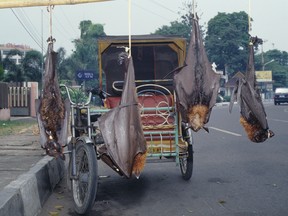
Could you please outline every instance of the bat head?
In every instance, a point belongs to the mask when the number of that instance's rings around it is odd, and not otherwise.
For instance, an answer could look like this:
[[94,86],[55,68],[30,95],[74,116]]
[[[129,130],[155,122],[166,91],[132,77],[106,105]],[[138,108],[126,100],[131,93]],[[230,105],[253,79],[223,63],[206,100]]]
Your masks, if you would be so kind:
[[139,153],[135,156],[133,166],[132,173],[137,177],[135,178],[139,179],[141,173],[144,168],[146,160],[146,152],[144,153]]
[[244,128],[246,132],[248,137],[252,142],[259,143],[264,142],[265,140],[274,136],[274,132],[268,129],[263,129],[259,123],[255,124],[250,124],[245,118],[241,116],[240,118],[240,122]]
[[188,116],[190,127],[191,125],[192,130],[196,132],[201,129],[204,128],[205,123],[207,118],[208,112],[209,110],[207,106],[203,105],[193,105],[195,106],[191,106],[188,112]]
[[47,155],[52,156],[56,158],[59,156],[60,158],[64,160],[65,159],[65,155],[64,155],[62,150],[63,150],[62,146],[57,142],[56,143],[53,139],[49,139],[46,143],[44,149],[45,147],[46,153]]
[[274,132],[268,129],[269,130],[262,130],[264,129],[257,131],[255,133],[252,141],[255,142],[259,143],[260,142],[264,142],[266,139],[274,136]]

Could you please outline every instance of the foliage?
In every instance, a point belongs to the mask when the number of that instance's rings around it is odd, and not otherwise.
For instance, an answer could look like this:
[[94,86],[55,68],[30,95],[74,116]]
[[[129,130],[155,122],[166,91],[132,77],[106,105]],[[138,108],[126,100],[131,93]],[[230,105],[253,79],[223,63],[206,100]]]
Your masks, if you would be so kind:
[[22,53],[18,50],[14,49],[9,52],[3,61],[3,68],[8,71],[7,74],[4,74],[4,80],[2,81],[8,82],[12,82],[10,81],[17,82],[23,82],[25,79],[23,71],[21,67],[21,65],[16,65],[16,63],[12,60],[12,56],[16,56],[17,55],[22,56]]
[[156,30],[153,34],[164,35],[168,35],[166,36],[172,35],[181,36],[187,39],[188,42],[190,39],[191,32],[192,26],[192,4],[190,3],[185,3],[182,5],[184,5],[182,9],[183,10],[183,14],[182,16],[181,14],[180,21],[174,21],[170,22],[170,25],[164,25]]
[[271,70],[272,72],[273,86],[274,89],[278,87],[288,87],[288,54],[286,51],[282,51],[274,49],[266,52],[255,55],[255,69],[258,70],[262,70],[265,63],[270,62],[272,62],[266,65],[265,66],[264,70]]
[[248,54],[248,44],[249,40],[248,27],[248,17],[247,13],[242,11],[243,12],[235,12],[230,14],[226,13],[220,13],[210,20],[209,19],[205,40],[205,47],[209,58],[211,62],[215,62],[217,66],[217,69],[225,71],[225,68],[229,68],[227,72],[230,77],[235,73],[239,71],[245,71],[247,62]]
[[27,52],[22,62],[22,67],[24,75],[25,75],[26,81],[30,81],[41,82],[42,76],[42,70],[43,58],[41,53],[37,51],[33,50]]
[[1,82],[4,78],[4,70],[2,65],[0,63],[0,80]]
[[[71,80],[74,80],[80,85],[82,81],[76,80],[75,79],[75,74],[77,70],[93,70],[98,72],[98,61],[97,63],[98,55],[97,38],[106,35],[104,31],[103,25],[99,24],[94,24],[89,20],[85,20],[80,22],[79,28],[80,30],[80,38],[74,40],[73,42],[75,46],[75,50],[69,58],[65,58],[65,50],[58,50],[58,62],[57,66],[59,77],[62,83],[71,84]],[[98,81],[96,79],[91,81],[86,81],[85,86],[90,87],[95,87]],[[68,81],[69,79],[70,83]]]
[[[71,98],[72,102],[77,103],[85,103],[87,101],[88,97],[85,93],[82,87],[78,88],[68,88],[69,94]],[[64,99],[68,98],[68,95],[66,91],[67,90],[61,89],[61,94],[63,98]]]
[[173,35],[182,36],[186,38],[189,38],[190,36],[191,28],[186,25],[182,23],[177,21],[174,21],[170,23],[170,26],[164,25],[162,27],[157,29],[153,34],[164,35]]
[[[17,55],[22,56],[22,54],[19,50],[15,49],[9,52],[5,58],[2,63],[3,64],[3,68],[2,68],[0,64],[0,80],[2,80],[6,82],[14,82],[33,81],[40,82],[41,80],[42,68],[43,58],[41,53],[37,51],[33,50],[32,51],[28,51],[24,57],[21,64],[16,64],[12,57]],[[3,72],[3,74],[1,78],[1,67],[4,71],[4,69],[8,72],[6,73]]]

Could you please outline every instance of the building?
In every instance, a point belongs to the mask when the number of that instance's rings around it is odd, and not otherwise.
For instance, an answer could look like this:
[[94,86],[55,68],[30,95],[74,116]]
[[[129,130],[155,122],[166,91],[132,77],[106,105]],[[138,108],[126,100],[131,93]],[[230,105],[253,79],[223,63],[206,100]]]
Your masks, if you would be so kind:
[[8,44],[0,44],[0,55],[2,60],[4,60],[11,50],[16,50],[20,51],[21,55],[15,55],[11,57],[11,60],[15,62],[16,65],[21,64],[23,58],[25,57],[26,53],[27,52],[32,50],[33,49],[26,45],[17,45],[10,43],[6,43]]
[[231,96],[233,92],[234,86],[235,88],[237,84],[237,80],[242,79],[246,76],[243,73],[239,72],[236,73],[236,74],[225,83],[226,94],[224,95],[229,96]]

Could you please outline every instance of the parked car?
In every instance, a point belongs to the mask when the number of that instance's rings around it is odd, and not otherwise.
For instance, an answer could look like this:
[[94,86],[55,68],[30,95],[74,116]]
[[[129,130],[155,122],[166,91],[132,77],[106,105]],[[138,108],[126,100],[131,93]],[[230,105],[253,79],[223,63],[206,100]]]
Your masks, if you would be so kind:
[[277,104],[280,105],[280,103],[288,103],[288,88],[276,88],[275,91],[274,100],[274,104],[277,105]]

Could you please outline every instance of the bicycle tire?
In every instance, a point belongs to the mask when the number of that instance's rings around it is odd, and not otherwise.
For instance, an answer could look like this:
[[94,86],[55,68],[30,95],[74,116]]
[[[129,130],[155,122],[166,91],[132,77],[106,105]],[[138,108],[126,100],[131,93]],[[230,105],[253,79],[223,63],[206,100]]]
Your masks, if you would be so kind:
[[97,190],[97,180],[98,173],[96,153],[91,143],[86,143],[82,140],[78,140],[76,143],[76,178],[72,178],[72,191],[73,195],[74,207],[75,211],[79,214],[85,214],[90,211],[93,206],[95,202]]
[[193,141],[192,132],[191,128],[185,128],[185,126],[183,123],[181,126],[182,134],[184,139],[187,143],[188,144],[186,153],[179,158],[180,166],[182,177],[185,180],[190,180],[192,176],[193,170],[193,152],[194,154],[193,147]]
[[192,178],[193,168],[193,147],[190,143],[188,146],[187,153],[189,155],[179,158],[180,162],[180,166],[182,177],[185,180],[190,180],[191,176]]

